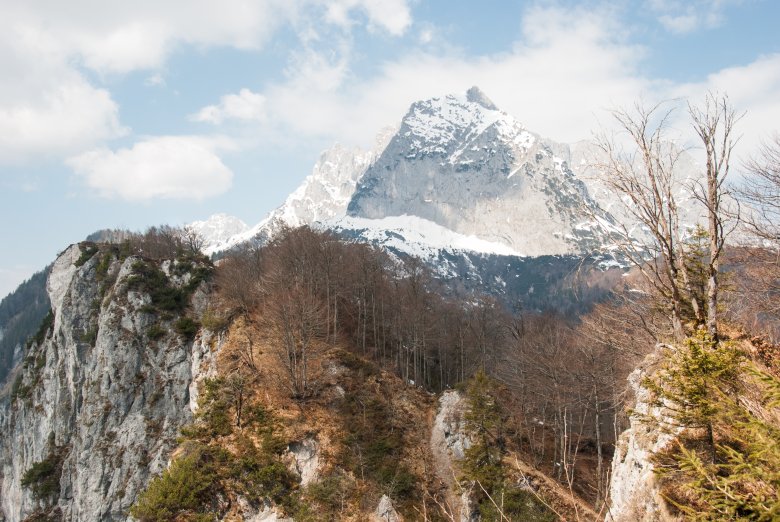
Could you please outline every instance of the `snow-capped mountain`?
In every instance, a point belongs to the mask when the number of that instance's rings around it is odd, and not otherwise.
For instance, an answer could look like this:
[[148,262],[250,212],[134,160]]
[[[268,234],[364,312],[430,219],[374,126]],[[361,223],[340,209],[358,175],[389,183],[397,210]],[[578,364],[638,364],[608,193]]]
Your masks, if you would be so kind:
[[584,184],[575,176],[566,163],[567,148],[543,138],[527,130],[511,116],[498,110],[475,86],[463,96],[450,95],[414,103],[403,120],[401,126],[380,157],[365,172],[348,207],[348,216],[374,219],[406,214],[418,216],[461,234],[472,235],[487,241],[502,243],[521,254],[530,256],[587,253],[603,245],[614,228],[611,216],[592,202]]
[[238,218],[224,213],[220,213],[210,216],[207,220],[193,222],[187,225],[187,228],[197,233],[203,241],[203,252],[209,255],[215,252],[222,251],[229,247],[231,239],[236,237],[249,230],[249,226],[244,222]]
[[[348,148],[338,144],[323,152],[310,174],[294,192],[289,195],[284,203],[275,209],[255,226],[242,229],[219,243],[205,242],[214,246],[203,250],[208,254],[228,250],[244,243],[264,241],[282,226],[294,227],[324,222],[343,217],[353,194],[358,180],[383,149],[395,130],[387,127],[377,135],[374,148],[366,151],[356,147]],[[190,225],[197,231],[201,226],[197,223],[208,223],[214,219],[221,220],[222,214],[210,218],[205,222],[196,222]]]
[[516,119],[500,110],[476,87],[461,95],[450,95],[414,103],[397,128],[381,133],[372,151],[336,146],[322,153],[310,176],[281,205],[255,226],[222,241],[212,252],[265,242],[283,226],[307,225],[331,231],[349,239],[378,245],[395,256],[421,257],[453,291],[489,293],[514,306],[519,301],[531,309],[585,306],[582,295],[598,296],[607,291],[597,283],[572,280],[572,276],[589,267],[605,269],[617,264],[614,258],[602,255],[620,230],[611,214],[590,197],[587,186],[569,166],[572,154],[569,147],[543,138],[524,128]]
[[[527,130],[511,116],[500,110],[476,86],[463,95],[450,95],[414,103],[395,131],[381,134],[374,149],[367,151],[336,146],[322,154],[312,173],[284,203],[256,226],[237,235],[222,244],[225,249],[251,240],[263,241],[283,224],[291,226],[320,223],[338,230],[366,230],[366,240],[378,242],[376,231],[388,226],[387,218],[412,215],[399,230],[398,220],[392,220],[393,232],[408,240],[422,237],[436,248],[455,237],[472,237],[480,241],[464,242],[477,251],[493,253],[497,244],[516,255],[532,256],[586,253],[604,246],[609,235],[617,230],[611,216],[591,200],[586,187],[567,166],[568,147],[546,140]],[[430,224],[438,225],[436,239],[430,232]],[[429,227],[428,234],[419,235],[418,226]]]

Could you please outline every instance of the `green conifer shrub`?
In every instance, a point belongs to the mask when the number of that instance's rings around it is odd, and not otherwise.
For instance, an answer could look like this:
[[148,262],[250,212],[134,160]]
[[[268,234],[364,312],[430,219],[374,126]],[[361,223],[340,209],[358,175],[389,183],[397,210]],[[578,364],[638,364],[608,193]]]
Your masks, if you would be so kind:
[[[780,417],[780,380],[775,376],[759,370],[729,343],[716,343],[704,334],[698,334],[669,351],[665,364],[644,384],[652,393],[654,406],[663,406],[663,418],[646,417],[647,421],[666,429],[675,428],[676,440],[653,457],[661,481],[662,495],[688,520],[700,521],[743,520],[771,521],[780,519],[780,432],[775,421]],[[758,389],[762,397],[760,406],[747,397],[755,396]]]

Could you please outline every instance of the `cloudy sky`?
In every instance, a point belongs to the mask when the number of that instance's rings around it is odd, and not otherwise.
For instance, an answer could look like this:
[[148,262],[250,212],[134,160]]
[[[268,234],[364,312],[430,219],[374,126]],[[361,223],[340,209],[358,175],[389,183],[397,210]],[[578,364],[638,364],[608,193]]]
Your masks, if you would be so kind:
[[780,128],[780,2],[769,0],[458,1],[452,0],[139,0],[133,2],[106,0],[0,0],[0,267],[0,297],[47,263],[63,248],[101,227],[140,229],[156,223],[181,224],[225,211],[253,224],[281,202],[309,172],[320,151],[336,142],[369,147],[377,131],[400,120],[411,101],[480,86],[497,105],[534,131],[558,141],[576,141],[609,124],[606,110],[644,100],[699,100],[709,89],[727,93],[736,107],[747,112],[740,125],[742,155]]

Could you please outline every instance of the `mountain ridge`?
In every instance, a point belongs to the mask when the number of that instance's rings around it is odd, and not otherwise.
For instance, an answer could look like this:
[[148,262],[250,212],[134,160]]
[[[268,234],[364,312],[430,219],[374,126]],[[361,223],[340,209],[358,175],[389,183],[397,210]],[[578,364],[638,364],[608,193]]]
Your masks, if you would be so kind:
[[[376,147],[368,151],[336,145],[322,153],[312,172],[284,203],[253,227],[223,242],[207,241],[206,253],[213,253],[246,244],[264,242],[281,226],[316,225],[321,228],[338,223],[340,218],[380,219],[409,215],[436,224],[456,234],[475,237],[489,244],[500,244],[521,255],[581,255],[604,249],[609,237],[618,231],[610,214],[601,210],[590,197],[587,187],[568,166],[569,146],[546,140],[529,131],[513,117],[499,110],[477,86],[463,94],[442,96],[413,103],[397,127],[387,128],[378,135]],[[419,231],[409,230],[409,236],[419,236]]]

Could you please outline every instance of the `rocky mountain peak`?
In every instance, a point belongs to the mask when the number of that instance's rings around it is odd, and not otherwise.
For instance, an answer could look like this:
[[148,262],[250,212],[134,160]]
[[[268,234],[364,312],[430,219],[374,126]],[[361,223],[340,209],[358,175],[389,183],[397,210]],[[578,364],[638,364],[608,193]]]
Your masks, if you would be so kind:
[[489,110],[498,110],[497,106],[493,102],[476,86],[472,86],[466,93],[466,97],[467,101],[478,104]]
[[524,129],[522,125],[511,116],[501,111],[477,88],[473,87],[466,94],[451,94],[420,101],[413,104],[403,119],[398,134],[406,138],[407,155],[434,155],[445,156],[452,160],[462,155],[468,145],[475,145],[474,141],[485,135],[485,141],[497,140],[529,144],[534,141],[534,137]]
[[513,117],[500,110],[475,86],[463,95],[447,95],[414,103],[402,121],[401,127],[379,158],[368,167],[358,183],[347,210],[350,217],[380,220],[393,216],[416,216],[458,233],[505,245],[515,251],[528,256],[586,253],[604,244],[612,218],[598,209],[593,203],[586,187],[567,166],[568,148],[529,132]]
[[[312,225],[341,229],[375,230],[402,217],[405,224],[425,224],[424,230],[398,231],[404,238],[424,236],[431,238],[430,230],[439,229],[445,237],[470,237],[469,245],[485,245],[528,256],[588,253],[603,246],[607,236],[615,230],[612,217],[594,204],[585,185],[569,167],[569,147],[542,138],[529,131],[512,116],[500,110],[476,85],[464,93],[450,94],[419,101],[412,104],[398,127],[381,133],[374,150],[366,151],[337,145],[322,154],[312,173],[284,203],[256,226],[224,243],[227,248],[248,241],[263,242],[284,224],[289,226]],[[437,235],[430,245],[441,243]],[[373,225],[363,220],[378,220]]]

